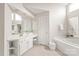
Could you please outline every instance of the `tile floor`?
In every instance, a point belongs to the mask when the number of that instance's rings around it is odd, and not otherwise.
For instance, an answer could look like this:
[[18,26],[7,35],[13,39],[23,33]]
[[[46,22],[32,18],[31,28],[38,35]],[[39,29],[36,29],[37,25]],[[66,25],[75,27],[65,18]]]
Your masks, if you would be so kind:
[[34,47],[23,54],[23,56],[61,56],[62,54],[57,51],[50,50],[48,47],[41,45],[34,45]]

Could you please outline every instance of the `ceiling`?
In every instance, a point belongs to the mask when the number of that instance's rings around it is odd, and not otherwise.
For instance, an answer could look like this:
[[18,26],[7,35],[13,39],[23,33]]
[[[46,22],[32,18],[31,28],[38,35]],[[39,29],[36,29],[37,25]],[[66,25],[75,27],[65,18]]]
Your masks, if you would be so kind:
[[27,7],[25,7],[28,11],[35,15],[41,13],[45,12],[46,10],[39,9]]
[[65,6],[69,3],[23,3],[23,6],[29,11],[33,14],[35,15],[36,14],[41,13],[47,11],[48,11],[52,8],[56,8],[57,7],[58,9],[58,6]]
[[59,6],[65,6],[69,3],[23,3],[23,5],[24,7],[35,8],[39,9],[48,10],[51,8]]
[[65,6],[69,3],[10,3],[9,5],[16,11],[20,13],[26,15],[24,14],[28,15],[33,18],[34,16],[35,15],[39,13],[45,12],[50,10],[51,8],[55,9],[53,8],[60,8],[60,6]]

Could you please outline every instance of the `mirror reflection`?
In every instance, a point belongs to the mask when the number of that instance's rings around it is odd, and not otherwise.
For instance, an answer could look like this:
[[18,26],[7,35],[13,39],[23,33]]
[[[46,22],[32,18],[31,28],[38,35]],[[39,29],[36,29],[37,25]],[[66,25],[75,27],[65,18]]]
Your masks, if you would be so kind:
[[24,32],[31,32],[32,30],[32,20],[31,19],[20,15],[16,13],[12,13],[12,34],[16,34]]
[[70,28],[69,26],[70,29],[69,34],[73,35],[74,37],[78,35],[79,33],[79,28],[78,23],[79,25],[78,17],[73,17],[69,19],[69,24]]
[[68,36],[77,37],[79,36],[79,14],[78,16],[79,12],[79,9],[78,4],[70,4],[68,8],[68,28],[67,26],[68,30],[68,35],[67,33]]

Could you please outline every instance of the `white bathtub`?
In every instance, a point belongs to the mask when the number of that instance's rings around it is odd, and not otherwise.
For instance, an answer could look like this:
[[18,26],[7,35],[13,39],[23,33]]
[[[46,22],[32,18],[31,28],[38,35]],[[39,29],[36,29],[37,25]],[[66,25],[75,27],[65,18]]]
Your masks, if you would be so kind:
[[79,39],[77,38],[67,38],[59,37],[55,37],[54,39],[56,43],[56,48],[66,55],[73,56],[79,56]]

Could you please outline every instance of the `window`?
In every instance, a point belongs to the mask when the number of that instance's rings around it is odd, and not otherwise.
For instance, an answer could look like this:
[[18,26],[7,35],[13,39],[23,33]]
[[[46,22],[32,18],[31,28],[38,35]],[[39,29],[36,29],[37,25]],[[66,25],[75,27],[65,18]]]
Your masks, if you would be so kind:
[[79,9],[79,4],[77,3],[73,3],[69,5],[69,12],[75,11],[75,10]]
[[22,19],[22,18],[19,14],[15,14],[15,20],[17,21],[21,21]]
[[10,16],[12,16],[12,20],[21,21],[22,19],[22,18],[19,14],[15,13],[11,13],[13,14]]

